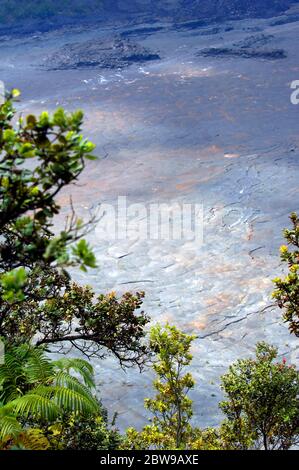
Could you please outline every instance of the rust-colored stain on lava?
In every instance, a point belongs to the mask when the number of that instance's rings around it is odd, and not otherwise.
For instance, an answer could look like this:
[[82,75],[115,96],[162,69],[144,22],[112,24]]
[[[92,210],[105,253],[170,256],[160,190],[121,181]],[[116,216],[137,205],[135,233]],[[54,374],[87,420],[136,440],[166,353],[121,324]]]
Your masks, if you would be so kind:
[[194,320],[184,325],[185,328],[188,329],[196,330],[200,330],[200,331],[205,329],[207,325],[207,322],[203,319],[199,320]]
[[227,293],[223,292],[216,296],[205,300],[205,302],[207,309],[207,314],[210,315],[219,314],[217,313],[223,312],[223,310],[229,307],[231,307],[239,305],[242,300],[242,296],[237,294]]

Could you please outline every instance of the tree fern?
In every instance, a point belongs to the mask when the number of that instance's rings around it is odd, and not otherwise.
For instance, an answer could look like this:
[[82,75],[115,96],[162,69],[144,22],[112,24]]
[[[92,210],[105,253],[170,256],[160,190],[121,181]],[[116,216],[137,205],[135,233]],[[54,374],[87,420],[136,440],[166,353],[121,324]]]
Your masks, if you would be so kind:
[[0,408],[0,441],[3,441],[10,436],[14,437],[21,432],[28,432],[19,423],[33,418],[47,422],[52,422],[65,412],[75,412],[86,416],[100,413],[100,404],[90,391],[95,387],[92,366],[82,359],[65,358],[58,361],[51,361],[42,349],[32,347],[28,345],[9,346],[5,356],[5,364],[0,366],[0,399],[4,403]]
[[15,416],[7,415],[3,415],[5,416],[0,416],[0,449],[1,449],[3,445],[3,441],[7,440],[8,437],[13,437],[19,435],[22,431],[22,427],[18,421],[17,420]]
[[69,372],[73,371],[80,375],[84,382],[87,387],[91,388],[95,387],[94,377],[94,373],[92,365],[82,359],[78,358],[64,358],[53,362],[54,367],[59,370]]
[[[95,387],[92,366],[82,359],[72,358],[64,358],[58,361],[51,361],[42,349],[23,344],[17,346],[9,347],[5,354],[5,364],[0,366],[0,401],[5,403],[23,395],[40,384],[50,385],[58,380],[65,385],[67,380],[74,386],[75,382],[73,372],[84,382],[86,389],[82,388],[82,392]],[[81,383],[77,379],[78,385]]]
[[85,396],[76,391],[63,387],[58,387],[58,388],[53,397],[53,398],[61,408],[62,410],[71,411],[75,411],[80,412],[85,415],[99,413],[99,405],[97,401],[92,398],[92,396],[88,397]]
[[[92,395],[90,391],[75,378],[70,376],[66,381],[66,382],[70,387],[62,385],[40,386],[30,392],[30,394],[45,398],[56,404],[60,409],[60,413],[65,411],[72,412],[79,412],[83,414],[99,413],[100,405],[97,399]],[[19,401],[26,399],[27,395],[25,395],[19,399]],[[42,414],[40,416],[43,420],[44,418]]]
[[18,417],[27,418],[30,416],[35,416],[42,419],[49,421],[54,421],[58,417],[62,410],[52,399],[44,396],[39,395],[33,392],[30,392],[25,395],[14,400],[13,402],[9,403],[9,408],[14,415]]
[[0,366],[0,402],[6,402],[15,398],[20,395],[20,386],[22,386],[22,374],[23,358],[18,354],[18,350],[14,351],[8,350],[5,354],[5,363]]
[[83,384],[75,377],[66,372],[62,371],[60,371],[55,375],[54,382],[57,386],[69,388],[71,390],[73,390],[79,393],[89,399],[92,395],[91,394],[90,388]]
[[44,351],[38,348],[31,348],[30,353],[28,357],[26,362],[23,367],[24,374],[28,383],[30,384],[45,383],[53,376],[54,366],[49,359],[45,354]]

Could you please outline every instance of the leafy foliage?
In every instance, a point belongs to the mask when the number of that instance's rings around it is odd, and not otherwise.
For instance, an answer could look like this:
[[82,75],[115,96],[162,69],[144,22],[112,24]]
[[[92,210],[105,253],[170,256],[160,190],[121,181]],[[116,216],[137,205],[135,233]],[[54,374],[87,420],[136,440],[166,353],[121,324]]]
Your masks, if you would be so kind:
[[40,429],[36,429],[32,428],[32,429],[21,430],[20,429],[18,433],[14,433],[14,437],[12,437],[12,433],[7,432],[7,436],[0,444],[0,450],[34,450],[32,451],[49,450],[50,448],[50,442]]
[[249,449],[253,448],[269,450],[286,450],[299,441],[299,375],[294,366],[287,365],[285,359],[281,362],[275,362],[277,355],[276,349],[264,343],[258,343],[256,350],[256,358],[239,360],[231,366],[228,373],[222,377],[222,387],[228,399],[221,403],[221,408],[227,418],[222,425],[222,435],[231,449]]
[[74,413],[65,414],[61,416],[52,424],[43,426],[43,432],[47,439],[52,450],[114,450],[118,448],[122,438],[116,429],[108,425],[106,413],[102,410],[101,414],[90,416]]
[[121,299],[117,298],[115,293],[104,295],[96,296],[90,287],[82,287],[70,281],[67,277],[49,269],[45,271],[41,277],[31,275],[24,291],[26,298],[22,301],[12,303],[2,302],[2,309],[8,312],[0,321],[0,329],[1,335],[14,342],[30,341],[38,345],[60,345],[69,344],[88,356],[96,355],[102,358],[109,353],[113,353],[124,367],[136,364],[142,366],[147,356],[147,345],[143,342],[144,328],[149,319],[143,312],[136,314],[141,307],[143,298],[143,293],[132,294],[128,293],[124,294]]
[[188,396],[188,392],[194,387],[194,381],[190,373],[184,374],[184,370],[190,363],[192,359],[190,352],[191,344],[195,337],[187,335],[179,331],[176,327],[167,325],[164,330],[159,324],[151,329],[150,339],[151,349],[156,354],[156,360],[152,366],[158,378],[154,381],[154,387],[157,392],[156,396],[152,399],[145,399],[145,406],[153,415],[152,424],[145,427],[140,434],[134,429],[129,429],[127,433],[127,441],[125,445],[139,449],[149,448],[164,449],[185,449],[192,430],[190,420],[192,416],[192,402]]
[[14,124],[15,113],[13,102],[20,93],[13,89],[0,109],[0,335],[13,343],[30,342],[39,344],[56,344],[74,346],[87,355],[97,354],[101,357],[112,352],[120,361],[123,366],[137,364],[141,366],[146,359],[147,351],[142,343],[144,328],[148,320],[144,313],[136,314],[142,305],[143,293],[133,295],[128,293],[118,300],[114,294],[96,297],[90,287],[81,287],[72,282],[66,270],[67,266],[78,265],[83,271],[96,267],[96,259],[89,245],[82,236],[92,228],[94,219],[84,222],[76,216],[73,206],[64,229],[58,234],[54,234],[54,218],[61,210],[56,198],[63,188],[76,181],[84,168],[87,159],[93,159],[94,145],[81,135],[83,113],[79,111],[70,114],[59,108],[51,115],[45,111],[38,117],[32,115],[19,119],[17,128]]
[[26,423],[31,422],[53,422],[65,413],[79,413],[83,416],[90,416],[100,414],[100,405],[91,392],[94,387],[93,370],[90,364],[80,359],[74,359],[64,358],[58,361],[52,361],[47,357],[42,349],[23,344],[18,346],[7,345],[5,364],[0,366],[0,400],[3,404],[0,408],[0,440],[5,443],[9,440],[27,434]]
[[190,363],[192,357],[189,350],[194,337],[185,335],[174,327],[167,326],[164,331],[159,325],[151,330],[151,347],[158,356],[153,368],[158,376],[154,383],[157,394],[154,399],[147,399],[144,404],[154,415],[151,424],[146,426],[139,432],[133,428],[129,428],[121,448],[139,450],[149,449],[170,450],[176,449],[193,450],[247,450],[254,449],[277,450],[286,450],[299,442],[299,374],[294,366],[287,365],[285,359],[281,362],[276,362],[277,350],[265,343],[259,343],[256,348],[256,359],[241,359],[231,366],[227,374],[222,377],[222,387],[227,399],[220,403],[220,407],[226,417],[219,428],[201,429],[191,424],[192,410],[192,402],[187,394],[194,384],[192,376],[188,373],[184,375],[183,371]]
[[288,245],[283,245],[281,248],[281,259],[283,262],[288,264],[289,272],[285,278],[279,278],[274,279],[276,289],[273,294],[274,299],[276,300],[279,307],[284,310],[284,321],[288,323],[289,325],[290,332],[296,334],[294,335],[299,336],[299,219],[296,213],[292,213],[290,217],[292,224],[292,229],[284,229],[284,236]]
[[[32,264],[43,260],[48,264],[55,261],[59,264],[72,264],[71,252],[66,248],[81,237],[83,226],[81,219],[72,217],[68,226],[58,236],[54,236],[53,227],[53,217],[58,214],[60,207],[55,199],[64,186],[76,181],[84,168],[86,159],[91,157],[90,153],[94,150],[94,145],[80,135],[84,114],[80,111],[68,114],[61,108],[57,109],[52,117],[45,111],[38,117],[32,115],[19,119],[17,129],[12,125],[15,114],[13,103],[17,92],[13,91],[7,98],[6,102],[0,106],[0,224],[1,239],[0,250],[1,257],[0,272],[7,272],[20,267],[32,268]],[[85,241],[80,240],[79,245],[73,248],[73,252],[83,268],[95,265],[95,258]]]

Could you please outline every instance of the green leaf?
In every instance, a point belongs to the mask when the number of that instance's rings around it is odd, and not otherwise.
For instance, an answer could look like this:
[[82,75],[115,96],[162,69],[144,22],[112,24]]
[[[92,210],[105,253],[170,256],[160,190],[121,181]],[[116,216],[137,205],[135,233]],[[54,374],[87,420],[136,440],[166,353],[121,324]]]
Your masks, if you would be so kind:
[[85,158],[92,161],[97,160],[98,160],[98,157],[93,155],[85,155]]

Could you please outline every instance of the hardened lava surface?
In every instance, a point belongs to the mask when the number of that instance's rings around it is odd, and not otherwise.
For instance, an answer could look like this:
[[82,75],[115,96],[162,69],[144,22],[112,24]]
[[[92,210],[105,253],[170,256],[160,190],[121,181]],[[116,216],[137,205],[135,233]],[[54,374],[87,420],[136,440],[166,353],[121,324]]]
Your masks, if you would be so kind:
[[[68,109],[83,108],[86,114],[85,134],[96,143],[99,160],[88,164],[79,184],[60,197],[64,215],[68,212],[70,191],[76,210],[88,216],[88,207],[103,203],[116,204],[118,196],[126,196],[129,203],[204,204],[204,244],[187,240],[102,240],[95,234],[91,235],[99,265],[98,269],[83,275],[74,271],[74,278],[94,286],[96,292],[145,290],[146,294],[144,307],[154,323],[167,321],[199,337],[194,343],[192,371],[198,384],[192,394],[195,401],[195,421],[200,426],[217,425],[221,417],[217,405],[221,397],[219,377],[235,359],[253,354],[257,340],[265,340],[278,346],[282,355],[297,362],[297,340],[291,337],[281,318],[281,312],[271,305],[272,278],[282,273],[278,250],[282,240],[282,229],[288,225],[288,213],[298,210],[299,152],[298,106],[290,104],[291,82],[299,79],[299,54],[297,46],[299,22],[292,11],[281,20],[263,19],[236,21],[189,29],[176,27],[169,23],[114,28],[66,29],[17,39],[5,37],[0,47],[0,77],[7,85],[20,88],[24,94],[19,109],[24,113],[63,106]],[[142,398],[151,394],[151,373],[141,374],[135,369],[123,373],[113,359],[94,361],[101,396],[106,407],[119,412],[119,426],[140,425],[147,420]],[[69,44],[89,44],[93,41],[102,41],[114,34],[120,37],[130,36],[143,50],[155,52],[161,59],[119,68],[106,68],[98,61],[88,68],[80,68],[80,62],[69,70],[47,70],[47,57],[56,57],[60,50],[74,50]]]

